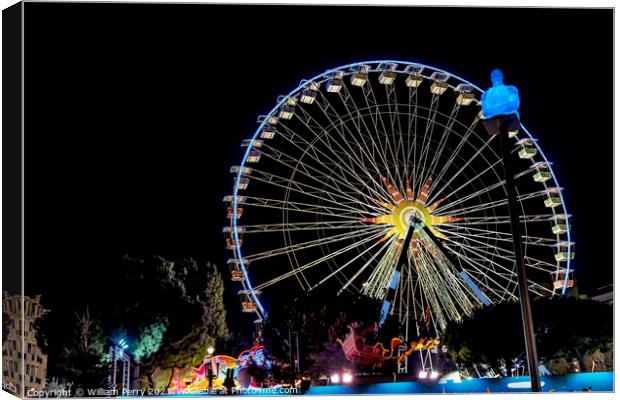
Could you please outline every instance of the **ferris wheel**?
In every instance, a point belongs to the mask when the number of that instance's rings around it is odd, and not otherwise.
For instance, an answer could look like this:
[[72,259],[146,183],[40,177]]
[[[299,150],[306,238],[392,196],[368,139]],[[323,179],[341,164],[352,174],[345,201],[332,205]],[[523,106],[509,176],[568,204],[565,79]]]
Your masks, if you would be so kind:
[[[225,198],[230,224],[224,228],[232,280],[239,282],[242,311],[256,313],[261,321],[267,312],[260,299],[263,292],[276,299],[279,285],[295,285],[306,293],[328,285],[336,294],[351,290],[390,305],[386,311],[403,322],[424,321],[439,333],[450,320],[459,320],[480,306],[518,298],[517,276],[501,155],[497,137],[488,135],[481,122],[479,87],[443,70],[410,62],[385,60],[355,63],[332,69],[302,82],[288,94],[279,97],[271,112],[258,118],[258,127],[252,136],[242,142],[243,156],[240,163],[230,168],[234,181],[233,193]],[[532,295],[550,297],[564,294],[572,284],[570,263],[574,256],[574,245],[570,237],[569,216],[550,161],[524,126],[519,132],[513,132],[515,179],[527,276]],[[412,220],[417,221],[410,237],[406,238]],[[405,263],[399,266],[399,256],[405,254]]]

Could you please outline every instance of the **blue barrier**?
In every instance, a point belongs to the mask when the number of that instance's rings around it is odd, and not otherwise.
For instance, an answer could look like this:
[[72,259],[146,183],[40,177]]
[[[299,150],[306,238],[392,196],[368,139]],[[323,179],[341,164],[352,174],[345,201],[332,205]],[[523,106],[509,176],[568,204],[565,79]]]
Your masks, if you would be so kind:
[[[312,386],[306,394],[313,395],[379,394],[406,394],[419,393],[423,394],[438,393],[483,393],[488,391],[492,393],[513,392],[531,392],[529,376],[519,376],[521,377],[489,378],[462,380],[459,384],[452,381],[441,383],[429,381],[425,382],[405,382],[352,385]],[[559,392],[579,392],[586,388],[590,388],[594,392],[614,392],[613,372],[595,372],[593,373],[579,373],[560,376],[541,376],[542,392],[552,391]]]

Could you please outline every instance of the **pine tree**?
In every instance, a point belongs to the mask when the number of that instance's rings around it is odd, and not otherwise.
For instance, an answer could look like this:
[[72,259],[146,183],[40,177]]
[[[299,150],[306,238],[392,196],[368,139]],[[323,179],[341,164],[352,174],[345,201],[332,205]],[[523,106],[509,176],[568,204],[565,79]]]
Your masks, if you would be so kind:
[[85,312],[81,314],[75,313],[75,323],[72,337],[67,340],[62,352],[60,359],[64,374],[63,377],[65,381],[72,383],[74,388],[93,389],[105,388],[109,372],[107,366],[105,348],[105,341],[103,337],[99,322],[91,317],[88,306]]
[[222,339],[227,339],[229,335],[228,327],[226,321],[226,309],[224,303],[224,283],[221,275],[217,268],[214,264],[208,263],[206,265],[207,284],[204,292],[207,312],[206,315],[206,323],[208,334],[212,337]]

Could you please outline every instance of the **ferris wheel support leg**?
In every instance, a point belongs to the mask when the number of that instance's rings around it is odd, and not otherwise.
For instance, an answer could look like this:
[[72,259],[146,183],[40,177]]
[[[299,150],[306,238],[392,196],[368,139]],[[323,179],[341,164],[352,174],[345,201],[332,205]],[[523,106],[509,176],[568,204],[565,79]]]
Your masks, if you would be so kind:
[[422,221],[415,216],[415,224],[419,224],[422,228],[428,237],[432,240],[435,245],[440,251],[445,258],[450,261],[455,268],[459,271],[459,274],[464,281],[476,296],[483,304],[488,305],[492,304],[488,297],[487,297],[473,281],[469,276],[466,271],[459,267],[459,264],[454,262],[454,257],[451,256],[446,249],[443,244]]
[[[378,326],[381,327],[386,319],[392,306],[390,299],[394,298],[399,279],[402,275],[404,264],[407,260],[408,251],[415,229],[415,222],[413,218],[411,219],[407,232],[403,241],[401,250],[387,295],[382,305]],[[399,333],[405,343],[398,346],[398,353],[399,357],[407,348],[408,334],[409,315],[406,313],[403,326],[400,320]],[[406,356],[404,359],[398,361],[397,370],[398,374],[408,373],[408,361]]]
[[531,387],[533,392],[541,392],[538,361],[532,314],[524,261],[522,241],[519,222],[519,213],[517,205],[516,189],[514,183],[514,170],[510,156],[511,152],[508,140],[508,133],[518,120],[517,116],[513,114],[499,116],[499,140],[503,159],[509,210],[514,246],[514,250],[518,281],[519,293],[525,340],[528,368],[530,373]]
[[[381,327],[385,321],[392,305],[389,299],[393,298],[398,282],[400,278],[403,265],[407,259],[408,249],[415,230],[415,225],[413,219],[412,219],[402,244],[402,248],[398,260],[386,298],[382,305],[378,326]],[[408,336],[403,339],[408,341]]]

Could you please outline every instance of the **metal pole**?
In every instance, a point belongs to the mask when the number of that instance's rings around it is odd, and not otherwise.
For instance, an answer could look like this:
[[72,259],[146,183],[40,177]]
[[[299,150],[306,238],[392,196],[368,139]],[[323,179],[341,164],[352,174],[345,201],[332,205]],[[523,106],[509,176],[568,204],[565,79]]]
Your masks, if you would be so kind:
[[117,367],[116,362],[116,347],[114,346],[110,346],[110,350],[112,362],[112,372],[110,382],[112,391],[116,389],[116,376],[117,370],[116,372]]
[[[408,253],[411,241],[415,230],[414,217],[412,214],[405,237],[402,243],[402,247],[394,274],[401,273],[404,271],[404,265],[407,260]],[[404,334],[403,338],[404,342],[404,347],[401,343],[398,348],[398,355],[400,356],[403,346],[406,350],[408,339],[409,341],[408,332],[409,316],[406,312],[404,327],[402,326],[401,321],[399,321],[399,334],[402,334],[404,328]],[[403,360],[397,363],[397,373],[408,373],[408,359],[406,356]],[[396,289],[395,287],[389,290],[386,298],[392,298]]]
[[514,184],[514,171],[510,155],[511,151],[508,141],[507,117],[501,117],[500,126],[499,138],[504,167],[509,210],[513,240],[518,281],[520,303],[522,316],[528,366],[530,376],[532,392],[541,392],[535,336],[525,267],[519,221],[519,214],[517,206],[516,190]]
[[211,394],[213,386],[213,378],[212,361],[211,356],[209,356],[208,361],[208,366],[207,370],[208,376],[208,382],[209,394]]
[[290,367],[291,371],[290,382],[291,388],[295,388],[295,358],[293,348],[292,332],[292,328],[289,328],[289,345]]
[[413,234],[415,230],[414,221],[415,216],[412,216],[412,218],[409,222],[408,231],[407,229],[406,235],[403,241],[402,246],[401,253],[400,253],[397,265],[397,271],[402,270],[402,266],[404,265],[407,258],[408,250],[410,244],[413,237]]

